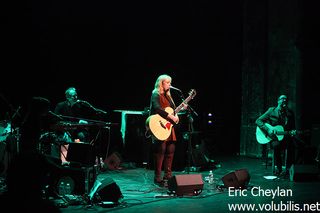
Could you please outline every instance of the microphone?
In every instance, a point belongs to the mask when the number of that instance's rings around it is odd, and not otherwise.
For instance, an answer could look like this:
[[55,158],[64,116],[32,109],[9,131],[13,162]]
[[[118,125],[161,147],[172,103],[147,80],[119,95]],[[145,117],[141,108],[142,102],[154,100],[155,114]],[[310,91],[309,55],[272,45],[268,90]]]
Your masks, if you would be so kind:
[[171,86],[170,85],[170,89],[171,89],[181,92],[181,90],[175,87]]
[[58,119],[59,120],[63,120],[63,117],[51,111],[48,111],[48,114],[54,118]]
[[79,99],[75,102],[80,103],[87,103],[87,101],[81,100]]
[[95,108],[96,112],[99,113],[103,114],[107,114],[107,112],[100,109]]
[[78,99],[76,102],[77,103],[90,106],[91,107],[92,107],[90,103],[87,101]]

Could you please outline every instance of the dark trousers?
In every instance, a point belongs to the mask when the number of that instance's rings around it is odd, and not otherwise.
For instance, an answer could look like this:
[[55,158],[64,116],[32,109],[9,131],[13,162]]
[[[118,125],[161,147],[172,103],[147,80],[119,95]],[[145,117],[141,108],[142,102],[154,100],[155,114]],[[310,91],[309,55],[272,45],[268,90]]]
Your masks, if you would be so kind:
[[286,152],[286,163],[285,161],[286,170],[288,170],[295,161],[295,145],[294,140],[286,138],[285,138],[281,141],[273,141],[272,144],[271,144],[274,150],[274,157],[275,165],[280,173],[282,170],[283,162],[282,157],[285,153]]

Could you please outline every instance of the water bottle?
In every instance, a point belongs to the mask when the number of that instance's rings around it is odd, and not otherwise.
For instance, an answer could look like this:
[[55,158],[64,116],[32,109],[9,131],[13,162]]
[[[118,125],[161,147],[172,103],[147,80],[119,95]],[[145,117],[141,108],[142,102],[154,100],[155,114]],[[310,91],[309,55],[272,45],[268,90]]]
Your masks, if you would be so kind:
[[214,182],[213,172],[211,169],[209,172],[208,178],[208,182],[209,184],[213,184]]
[[59,185],[58,190],[59,195],[65,195],[65,184],[62,180]]

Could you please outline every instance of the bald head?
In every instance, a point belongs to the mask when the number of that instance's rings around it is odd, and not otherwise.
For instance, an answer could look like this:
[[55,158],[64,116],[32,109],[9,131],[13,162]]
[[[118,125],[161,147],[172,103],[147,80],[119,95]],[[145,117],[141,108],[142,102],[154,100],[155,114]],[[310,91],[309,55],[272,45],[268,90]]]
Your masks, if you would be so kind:
[[287,100],[288,99],[286,95],[280,95],[278,99],[278,100],[282,99],[286,99]]

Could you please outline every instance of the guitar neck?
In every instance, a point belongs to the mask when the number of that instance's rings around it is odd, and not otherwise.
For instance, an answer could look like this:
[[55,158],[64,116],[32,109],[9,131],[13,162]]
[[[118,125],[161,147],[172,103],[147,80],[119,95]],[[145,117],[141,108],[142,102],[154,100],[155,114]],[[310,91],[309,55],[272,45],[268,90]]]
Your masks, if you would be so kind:
[[185,104],[186,104],[191,100],[191,96],[187,97],[175,110],[175,112],[176,114],[181,111],[184,105]]
[[275,134],[280,135],[286,135],[290,133],[289,131],[281,131],[283,132],[278,132]]

